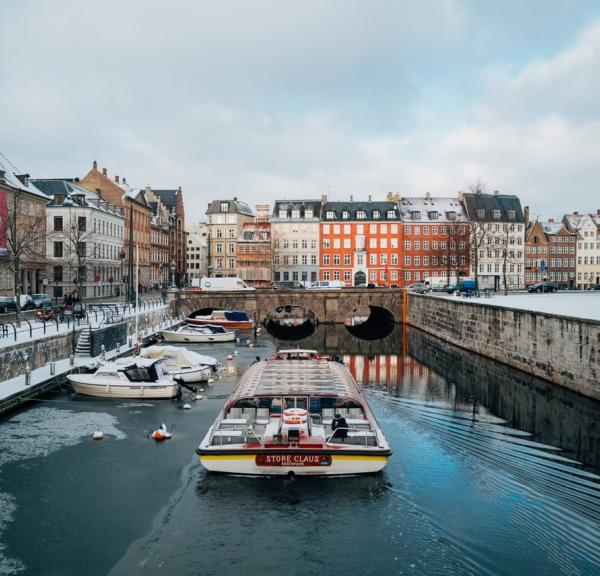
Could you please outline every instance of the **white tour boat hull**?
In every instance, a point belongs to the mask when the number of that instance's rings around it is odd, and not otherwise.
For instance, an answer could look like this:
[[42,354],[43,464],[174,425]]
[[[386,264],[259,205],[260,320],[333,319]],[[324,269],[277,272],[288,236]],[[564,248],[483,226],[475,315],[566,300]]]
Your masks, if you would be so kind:
[[87,383],[76,379],[76,375],[72,375],[68,377],[74,390],[80,394],[97,397],[127,399],[155,399],[172,398],[177,396],[179,386],[175,383],[165,383],[165,385],[129,386],[116,384],[106,385],[95,383]]
[[235,341],[235,334],[234,332],[222,334],[184,334],[166,330],[161,331],[166,342],[191,343],[200,343],[223,342]]

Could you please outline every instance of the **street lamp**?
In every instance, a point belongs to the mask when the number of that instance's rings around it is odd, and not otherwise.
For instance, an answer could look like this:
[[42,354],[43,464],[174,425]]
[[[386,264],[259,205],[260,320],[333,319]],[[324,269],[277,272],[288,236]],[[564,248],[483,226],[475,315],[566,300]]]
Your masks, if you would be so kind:
[[175,281],[176,265],[175,260],[172,260],[170,265],[171,273],[171,285],[170,287],[172,290],[177,288],[176,285]]

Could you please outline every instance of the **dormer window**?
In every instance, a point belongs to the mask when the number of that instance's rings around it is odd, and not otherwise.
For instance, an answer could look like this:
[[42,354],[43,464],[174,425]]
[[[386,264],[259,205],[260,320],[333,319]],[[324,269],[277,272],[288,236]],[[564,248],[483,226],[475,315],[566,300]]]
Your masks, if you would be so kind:
[[363,210],[357,210],[356,213],[356,219],[359,220],[365,220],[366,218],[366,212]]
[[478,218],[480,219],[484,219],[485,217],[485,209],[477,209],[476,212]]
[[288,211],[284,209],[280,209],[278,214],[280,219],[287,219]]
[[227,213],[229,210],[229,202],[221,202],[220,205],[220,212],[225,213]]
[[508,218],[511,220],[515,220],[516,218],[516,210],[512,209],[509,209],[508,212]]
[[300,210],[298,209],[293,209],[291,213],[291,218],[294,219],[300,219],[301,215]]
[[446,213],[446,215],[448,220],[456,220],[456,212],[454,211],[450,211]]
[[331,220],[335,219],[335,211],[329,210],[326,213],[326,218],[327,220]]
[[396,210],[392,209],[387,211],[387,216],[386,214],[387,219],[396,219]]
[[306,219],[313,218],[313,210],[311,209],[305,209],[305,213],[304,216]]
[[497,209],[493,209],[495,210],[492,210],[492,215],[494,219],[500,219],[501,217],[501,210]]
[[421,214],[420,211],[413,211],[412,210],[411,215],[412,220],[418,220],[421,218]]
[[380,211],[378,210],[373,210],[372,215],[373,219],[376,220],[380,219]]
[[430,211],[428,215],[430,220],[437,220],[438,218],[438,212],[436,211]]
[[342,219],[344,220],[348,220],[349,218],[349,211],[347,210],[343,210],[342,213]]

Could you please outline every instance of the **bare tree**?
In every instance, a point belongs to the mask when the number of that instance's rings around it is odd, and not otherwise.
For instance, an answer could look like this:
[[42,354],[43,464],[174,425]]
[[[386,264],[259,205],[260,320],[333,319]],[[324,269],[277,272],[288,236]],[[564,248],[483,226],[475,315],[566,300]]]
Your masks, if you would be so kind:
[[508,294],[508,270],[511,265],[514,268],[516,264],[515,253],[514,236],[510,233],[514,233],[514,224],[504,224],[501,241],[501,247],[502,269],[504,288],[504,295]]
[[449,223],[443,227],[441,239],[439,241],[438,250],[434,252],[433,256],[438,259],[439,264],[443,266],[446,277],[446,284],[450,286],[452,277],[456,278],[457,283],[469,268],[470,256],[470,250],[469,227],[466,222],[460,222],[456,223]]
[[2,255],[1,262],[2,267],[11,271],[13,278],[13,287],[16,306],[16,323],[20,324],[20,296],[23,290],[21,279],[21,271],[33,266],[39,267],[46,261],[43,252],[43,245],[44,217],[43,213],[37,213],[37,205],[21,191],[17,191],[12,194],[7,194],[7,214],[5,231],[6,237],[6,249]]
[[[468,214],[469,222],[469,249],[470,261],[475,279],[475,291],[479,294],[479,270],[480,256],[487,237],[485,224],[477,220],[477,214]],[[468,186],[469,192],[473,194],[482,194],[486,192],[487,186],[479,177],[476,182]]]

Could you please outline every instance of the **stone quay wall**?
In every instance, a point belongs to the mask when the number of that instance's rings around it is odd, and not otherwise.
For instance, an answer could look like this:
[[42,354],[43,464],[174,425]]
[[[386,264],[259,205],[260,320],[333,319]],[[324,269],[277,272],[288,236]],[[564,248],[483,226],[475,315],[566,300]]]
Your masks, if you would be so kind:
[[595,321],[469,302],[465,300],[408,294],[407,323],[454,345],[496,360],[580,393],[600,400],[600,321]]
[[[64,333],[34,338],[28,341],[0,347],[0,382],[24,374],[27,361],[32,370],[42,367],[48,363],[57,361],[67,358],[72,354],[82,329],[87,325],[76,326],[74,332]],[[171,318],[171,313],[167,306],[140,313],[138,321],[141,335],[147,335],[159,323]],[[135,317],[128,317],[126,321],[129,335],[133,335],[135,328]],[[127,343],[124,338],[120,345],[124,345]]]

